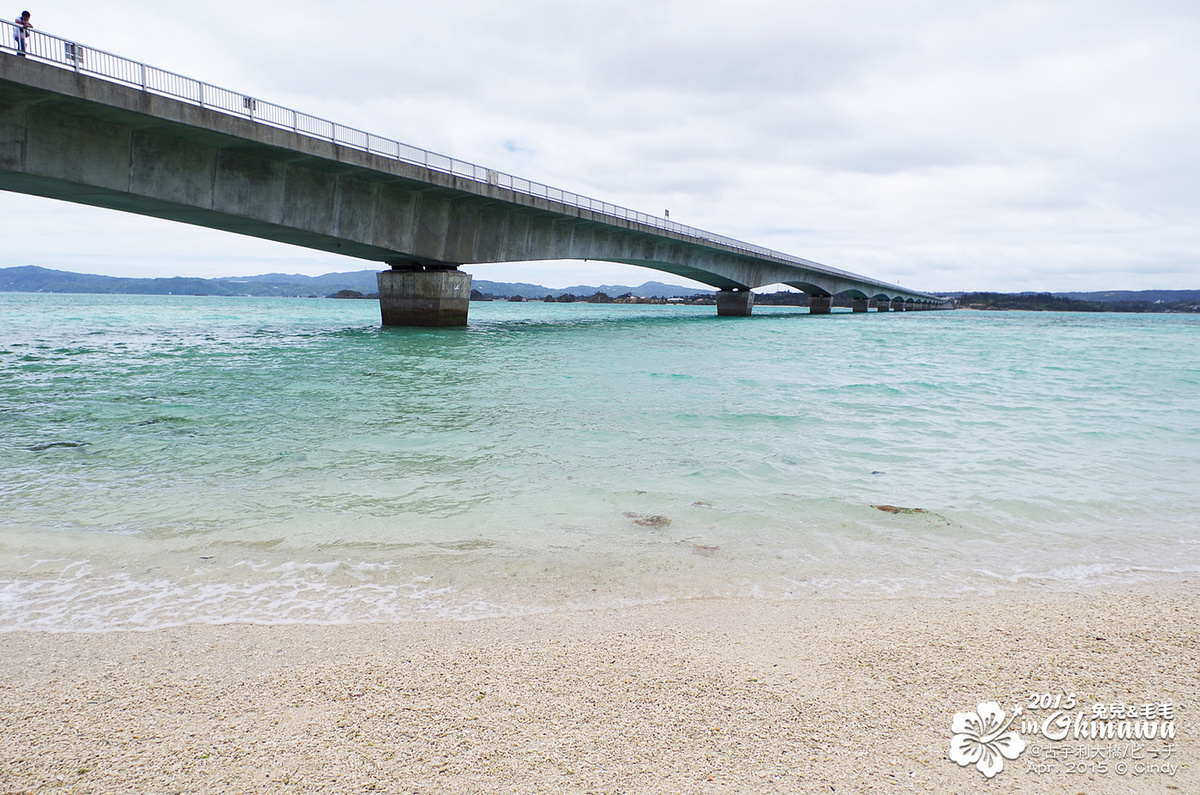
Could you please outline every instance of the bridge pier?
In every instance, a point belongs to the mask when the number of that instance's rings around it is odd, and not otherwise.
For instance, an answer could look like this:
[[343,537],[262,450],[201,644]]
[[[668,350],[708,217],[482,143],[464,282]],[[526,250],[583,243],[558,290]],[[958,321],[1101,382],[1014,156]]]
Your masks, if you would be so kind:
[[377,278],[382,322],[383,326],[408,326],[439,327],[466,326],[467,322],[472,276],[458,270],[456,266],[393,265],[391,270],[378,273]]
[[854,298],[852,301],[852,312],[857,313],[865,313],[868,311],[869,303],[869,299],[864,299]]
[[751,317],[754,300],[754,294],[749,289],[740,289],[736,290],[719,290],[716,295],[717,316],[744,317]]
[[832,296],[823,296],[809,295],[809,314],[831,314],[832,306]]
[[894,299],[891,303],[891,311],[897,312],[901,312],[905,311],[904,299]]
[[890,301],[888,300],[876,300],[876,308],[877,312],[888,312],[891,310]]

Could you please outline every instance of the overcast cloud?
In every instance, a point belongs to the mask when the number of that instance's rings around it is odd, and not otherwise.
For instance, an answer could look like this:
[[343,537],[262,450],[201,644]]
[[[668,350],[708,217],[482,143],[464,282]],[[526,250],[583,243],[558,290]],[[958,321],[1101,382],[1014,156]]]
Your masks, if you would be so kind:
[[[466,0],[317,3],[289,1],[101,4],[73,0],[28,8],[42,30],[411,144],[654,214],[669,208],[674,220],[921,290],[1053,290],[1200,288],[1200,101],[1200,5],[1190,0],[988,2],[841,0],[837,3],[692,0]],[[2,192],[0,205],[8,232],[0,266],[29,264],[112,275],[240,275],[276,271],[313,274],[373,267],[371,263],[160,221]],[[546,284],[633,283],[664,277],[653,271],[594,263],[471,266],[477,278]]]

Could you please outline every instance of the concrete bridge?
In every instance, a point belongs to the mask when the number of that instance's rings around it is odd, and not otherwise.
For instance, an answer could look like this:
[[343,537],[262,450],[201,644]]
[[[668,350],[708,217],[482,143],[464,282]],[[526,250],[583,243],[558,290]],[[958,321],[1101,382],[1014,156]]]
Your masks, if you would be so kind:
[[153,216],[385,263],[390,267],[378,275],[381,313],[384,325],[465,325],[472,276],[457,269],[463,264],[562,259],[599,260],[643,266],[717,287],[717,314],[749,316],[753,305],[752,288],[783,283],[808,293],[812,314],[829,313],[833,295],[850,295],[854,311],[949,308],[948,301],[449,158],[355,130],[39,32],[26,39],[26,54],[14,52],[11,22],[0,27],[0,117],[0,189]]

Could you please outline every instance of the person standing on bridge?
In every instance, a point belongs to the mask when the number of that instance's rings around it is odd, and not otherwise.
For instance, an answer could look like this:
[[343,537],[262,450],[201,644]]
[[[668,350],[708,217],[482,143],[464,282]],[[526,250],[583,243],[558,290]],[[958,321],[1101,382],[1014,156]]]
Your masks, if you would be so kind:
[[16,47],[18,56],[26,56],[26,41],[29,36],[29,32],[33,27],[30,21],[30,12],[26,10],[15,21],[14,38],[17,42]]

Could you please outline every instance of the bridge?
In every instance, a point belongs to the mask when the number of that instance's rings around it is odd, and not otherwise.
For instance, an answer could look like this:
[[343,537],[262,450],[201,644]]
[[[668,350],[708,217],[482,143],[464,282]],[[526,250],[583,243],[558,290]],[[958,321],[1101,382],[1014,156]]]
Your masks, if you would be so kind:
[[855,312],[950,308],[947,300],[572,193],[353,129],[38,31],[31,31],[19,53],[13,23],[2,23],[0,37],[0,189],[162,218],[385,263],[389,268],[377,274],[383,325],[452,326],[467,323],[471,276],[458,268],[465,264],[545,260],[597,260],[639,265],[716,287],[718,315],[750,316],[754,288],[783,283],[808,293],[812,314],[829,314],[834,295],[850,296]]

